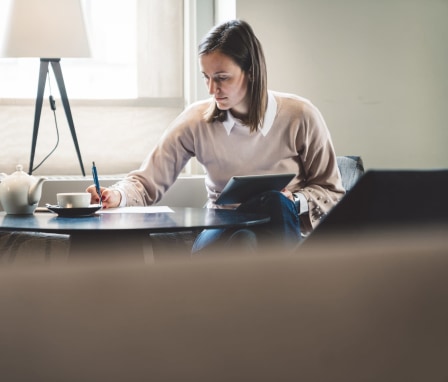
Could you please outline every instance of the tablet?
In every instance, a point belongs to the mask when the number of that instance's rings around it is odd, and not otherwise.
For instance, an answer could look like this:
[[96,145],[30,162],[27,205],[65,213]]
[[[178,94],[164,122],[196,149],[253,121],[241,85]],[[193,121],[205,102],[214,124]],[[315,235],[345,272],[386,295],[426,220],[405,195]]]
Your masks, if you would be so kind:
[[234,176],[229,180],[215,203],[218,204],[235,204],[244,202],[251,197],[266,191],[273,190],[280,191],[286,187],[290,181],[294,178],[296,174],[290,173],[285,174],[272,174],[256,175]]

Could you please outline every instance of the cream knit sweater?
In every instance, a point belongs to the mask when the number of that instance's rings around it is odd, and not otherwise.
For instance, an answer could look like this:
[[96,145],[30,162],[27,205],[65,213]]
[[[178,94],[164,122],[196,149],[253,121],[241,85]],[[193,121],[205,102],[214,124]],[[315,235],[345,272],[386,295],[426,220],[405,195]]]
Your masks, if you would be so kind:
[[122,194],[123,204],[130,206],[135,205],[150,205],[160,200],[165,191],[172,185],[183,168],[191,157],[195,156],[206,172],[205,186],[207,190],[209,200],[208,207],[217,207],[214,202],[231,176],[270,173],[296,173],[297,175],[287,187],[290,191],[303,194],[308,203],[308,214],[301,215],[302,231],[306,233],[316,226],[321,218],[337,203],[344,194],[331,137],[324,120],[318,109],[306,99],[295,95],[270,91],[267,111],[264,123],[257,132],[252,133],[229,113],[226,122],[205,123],[203,115],[212,100],[201,101],[193,104],[180,114],[170,125],[155,148],[148,156],[139,169],[131,172],[125,179],[114,185]]

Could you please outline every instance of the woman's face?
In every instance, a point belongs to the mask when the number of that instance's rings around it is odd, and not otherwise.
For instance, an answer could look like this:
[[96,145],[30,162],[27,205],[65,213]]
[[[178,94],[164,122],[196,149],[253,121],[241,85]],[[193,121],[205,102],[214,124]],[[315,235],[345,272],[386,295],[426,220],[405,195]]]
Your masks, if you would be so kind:
[[248,111],[248,94],[247,87],[248,81],[246,73],[228,56],[217,51],[199,56],[199,61],[200,69],[203,74],[210,95],[214,97],[218,108],[221,110],[231,110],[235,116],[242,115],[246,115]]

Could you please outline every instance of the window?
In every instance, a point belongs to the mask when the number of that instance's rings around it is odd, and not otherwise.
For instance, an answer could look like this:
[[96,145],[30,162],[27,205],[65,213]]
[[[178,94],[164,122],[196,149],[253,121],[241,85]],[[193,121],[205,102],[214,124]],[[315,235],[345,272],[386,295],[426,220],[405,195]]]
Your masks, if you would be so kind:
[[[156,143],[166,128],[184,106],[183,86],[184,48],[184,0],[82,0],[91,39],[93,57],[84,59],[60,59],[80,149],[85,170],[94,159],[102,174],[121,174],[136,168]],[[37,85],[39,73],[39,59],[0,58],[0,156],[3,172],[11,173],[18,163],[28,169]],[[34,174],[38,175],[80,175],[80,168],[56,84],[50,69],[51,89],[57,104],[56,116],[59,128],[59,146]],[[54,115],[45,101],[41,115],[34,164],[38,164],[54,147],[56,140]],[[0,28],[5,22],[9,0],[0,0]],[[49,87],[47,83],[45,99],[49,96]],[[23,138],[17,145],[17,136]]]
[[[130,98],[136,98],[138,94],[137,73],[137,55],[136,0],[82,0],[91,45],[92,57],[79,59],[60,58],[65,82],[70,98],[91,99]],[[36,94],[39,63],[36,58],[1,58],[0,63],[0,98],[34,98]],[[4,20],[7,16],[9,5],[8,1],[0,0],[1,25],[5,25]]]
[[[197,41],[213,24],[216,0],[82,0],[91,42],[93,57],[84,59],[61,58],[61,64],[85,170],[94,159],[102,175],[122,174],[137,168],[156,143],[168,125],[182,110],[187,102],[192,102],[207,95],[197,94],[195,89],[205,90],[197,65],[196,48]],[[3,171],[11,173],[19,163],[26,169],[29,160],[39,66],[39,59],[0,58],[0,158]],[[60,136],[59,146],[34,175],[80,175],[80,169],[55,82],[50,75],[52,91],[57,103],[56,111]],[[34,162],[38,164],[52,149],[56,140],[54,117],[48,105],[44,103],[41,118]],[[0,0],[0,42],[3,38],[1,26],[5,25],[9,0]],[[185,172],[201,173],[203,169],[190,163]],[[220,0],[219,3],[232,4],[232,0]],[[24,137],[17,145],[17,136]]]

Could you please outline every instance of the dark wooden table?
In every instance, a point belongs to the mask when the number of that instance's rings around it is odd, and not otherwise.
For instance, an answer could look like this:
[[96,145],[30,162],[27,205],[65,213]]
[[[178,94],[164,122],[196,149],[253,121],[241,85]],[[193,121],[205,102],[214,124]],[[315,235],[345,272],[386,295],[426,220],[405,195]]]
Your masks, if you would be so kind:
[[64,234],[70,235],[70,258],[124,257],[128,259],[132,257],[139,259],[146,255],[151,255],[150,233],[183,231],[195,229],[214,228],[246,227],[265,223],[269,221],[269,217],[263,215],[243,213],[232,210],[197,208],[177,208],[171,208],[172,212],[162,212],[136,213],[132,212],[98,213],[85,217],[62,217],[50,212],[37,212],[32,215],[10,215],[0,212],[0,226],[2,230]]

